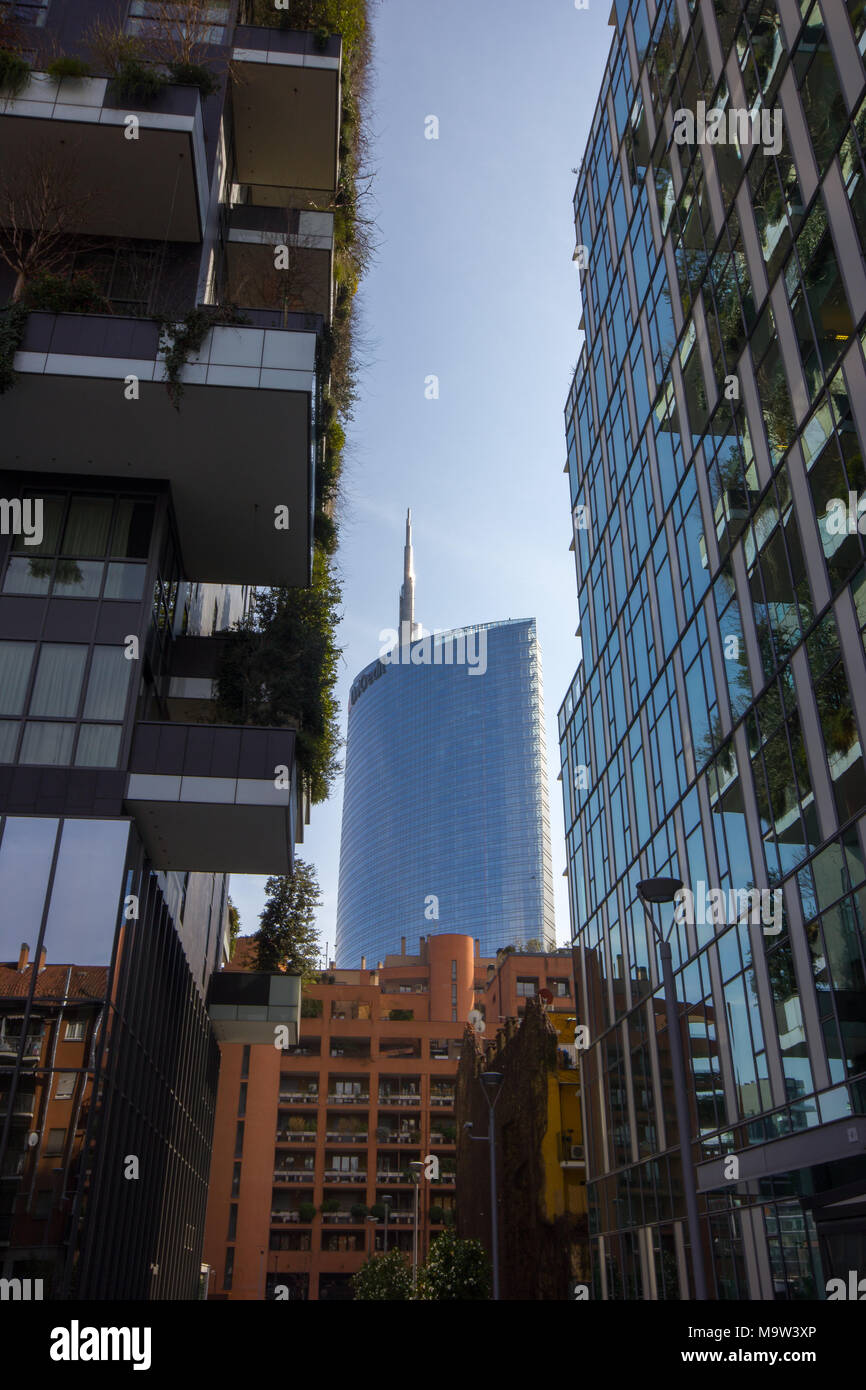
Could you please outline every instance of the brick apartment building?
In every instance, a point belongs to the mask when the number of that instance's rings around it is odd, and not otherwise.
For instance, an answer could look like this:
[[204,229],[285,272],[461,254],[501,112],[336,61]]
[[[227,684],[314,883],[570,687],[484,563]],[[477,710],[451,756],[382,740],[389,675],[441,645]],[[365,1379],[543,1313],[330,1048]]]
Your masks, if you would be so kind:
[[[431,1239],[454,1219],[456,1199],[456,1137],[454,1093],[462,1041],[470,1013],[477,1008],[489,1029],[523,1014],[526,999],[549,989],[552,1010],[573,1012],[570,951],[536,954],[505,950],[492,959],[481,957],[472,936],[443,934],[420,939],[418,954],[389,955],[374,968],[342,970],[332,966],[305,990],[298,1046],[281,1052],[271,1046],[223,1045],[205,1243],[212,1298],[250,1300],[266,1298],[335,1299],[351,1297],[350,1279],[371,1251],[398,1248],[413,1256],[415,1187],[411,1164],[437,1158],[439,1176],[418,1180],[418,1259],[423,1262]],[[232,969],[248,968],[251,954],[249,943],[239,942]]]

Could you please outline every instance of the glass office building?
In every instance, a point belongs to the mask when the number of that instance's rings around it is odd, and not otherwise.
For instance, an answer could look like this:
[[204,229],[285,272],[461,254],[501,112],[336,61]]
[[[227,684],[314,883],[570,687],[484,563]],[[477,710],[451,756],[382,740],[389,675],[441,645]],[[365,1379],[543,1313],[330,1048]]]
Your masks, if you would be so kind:
[[[862,751],[866,720],[866,574],[862,520],[866,426],[866,5],[788,0],[615,0],[615,33],[574,200],[585,340],[565,413],[583,655],[559,721],[578,1007],[590,1036],[582,1073],[596,1298],[669,1299],[693,1296],[696,1260],[706,1269],[711,1298],[826,1298],[829,1280],[866,1266],[866,781]],[[691,1109],[691,1157],[700,1215],[699,1249],[688,1242],[659,959],[635,885],[651,875],[683,879],[695,910],[655,909],[671,938]]]
[[342,967],[358,967],[362,955],[372,964],[401,949],[401,941],[440,932],[462,933],[479,939],[482,956],[534,938],[551,947],[555,944],[541,666],[534,620],[518,620],[481,625],[408,642],[366,668],[353,683],[349,707],[335,959]]

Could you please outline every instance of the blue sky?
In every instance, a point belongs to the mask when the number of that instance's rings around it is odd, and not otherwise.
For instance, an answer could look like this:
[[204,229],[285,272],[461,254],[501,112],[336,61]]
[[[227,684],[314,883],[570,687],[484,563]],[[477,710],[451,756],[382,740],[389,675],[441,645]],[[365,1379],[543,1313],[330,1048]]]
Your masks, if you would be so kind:
[[[367,119],[375,177],[369,207],[377,225],[377,258],[359,293],[361,391],[348,439],[339,560],[344,585],[343,664],[339,693],[344,716],[352,677],[378,654],[380,630],[396,627],[406,507],[412,507],[416,574],[416,618],[428,629],[523,617],[537,618],[543,661],[558,939],[569,939],[556,715],[578,662],[577,609],[562,411],[582,338],[572,207],[576,167],[583,154],[611,39],[610,0],[589,0],[589,9],[577,11],[573,0],[435,0],[381,0],[373,6],[374,72]],[[342,785],[327,804],[315,807],[300,855],[315,865],[324,896],[317,924],[330,953],[334,954]],[[233,876],[231,891],[247,935],[257,929],[265,880]],[[439,121],[439,140],[425,139],[425,119],[433,114]],[[439,399],[425,399],[425,379],[439,377]]]

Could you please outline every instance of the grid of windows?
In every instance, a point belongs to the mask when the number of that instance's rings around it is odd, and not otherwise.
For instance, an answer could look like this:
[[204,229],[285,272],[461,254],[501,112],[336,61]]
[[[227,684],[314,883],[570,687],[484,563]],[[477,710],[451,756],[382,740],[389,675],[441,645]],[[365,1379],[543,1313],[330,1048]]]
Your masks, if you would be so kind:
[[554,940],[552,876],[540,658],[534,621],[507,621],[466,630],[465,647],[469,656],[485,655],[486,669],[463,664],[410,664],[405,650],[401,661],[384,665],[350,707],[341,847],[336,954],[343,965],[398,952],[407,922],[439,903],[429,929],[463,933],[479,939],[481,952],[492,955],[504,941],[519,945],[533,938]]
[[[590,249],[581,283],[586,337],[565,414],[583,658],[559,715],[570,893],[584,1012],[596,1042],[588,1057],[589,1134],[596,1232],[683,1214],[679,1195],[666,1217],[636,1160],[663,1150],[670,1097],[651,1079],[664,1069],[663,997],[635,883],[654,873],[729,889],[783,889],[781,923],[771,935],[731,918],[676,927],[672,942],[689,1048],[699,1160],[817,1125],[862,1107],[866,1057],[853,1016],[866,1013],[861,888],[865,841],[863,535],[856,521],[862,494],[866,358],[862,253],[866,245],[866,75],[846,16],[804,1],[781,18],[774,5],[694,7],[685,27],[682,6],[663,0],[650,28],[645,0],[618,0],[618,27],[575,196],[576,240]],[[679,145],[672,138],[672,111],[706,105],[777,112],[780,133],[767,150],[744,142]],[[723,1237],[730,1259],[719,1290],[743,1287],[734,1250],[742,1235],[731,1225]],[[637,1267],[618,1236],[606,1296]],[[819,912],[814,898],[817,865],[837,899]],[[764,1227],[780,1270],[783,1223],[768,1217]],[[618,1171],[635,1189],[605,1196],[601,1175]],[[646,1040],[626,1048],[621,1027],[637,1020]],[[855,42],[863,35],[862,5],[852,17]],[[806,1276],[785,1275],[790,1298]]]

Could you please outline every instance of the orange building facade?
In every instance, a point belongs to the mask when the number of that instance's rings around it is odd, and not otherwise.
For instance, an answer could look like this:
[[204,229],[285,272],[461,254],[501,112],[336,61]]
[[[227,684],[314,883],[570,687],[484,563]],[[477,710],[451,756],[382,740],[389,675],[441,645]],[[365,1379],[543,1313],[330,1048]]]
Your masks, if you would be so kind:
[[[5,1109],[12,1064],[21,1055],[21,1076],[9,1118],[10,1129],[4,1163],[0,1176],[0,1277],[41,1280],[37,1297],[52,1298],[58,1267],[66,1258],[73,1213],[73,1203],[92,1101],[94,1058],[103,1012],[108,968],[46,963],[45,949],[31,962],[27,943],[22,944],[18,961],[0,962],[0,1116]],[[27,1003],[34,972],[37,978],[31,1008]]]
[[[305,991],[298,1047],[223,1045],[205,1243],[205,1258],[210,1268],[210,1297],[220,1299],[338,1299],[351,1297],[351,1278],[370,1253],[398,1247],[413,1258],[417,1191],[417,1258],[422,1263],[434,1236],[455,1218],[457,1177],[454,1093],[462,1039],[471,1014],[476,1009],[492,1032],[505,1018],[522,1016],[527,997],[549,990],[552,1010],[574,1013],[571,951],[542,954],[500,952],[496,959],[482,958],[471,936],[442,934],[420,939],[418,954],[389,956],[374,969],[324,971]],[[240,941],[232,968],[243,968],[249,960],[250,945]]]

